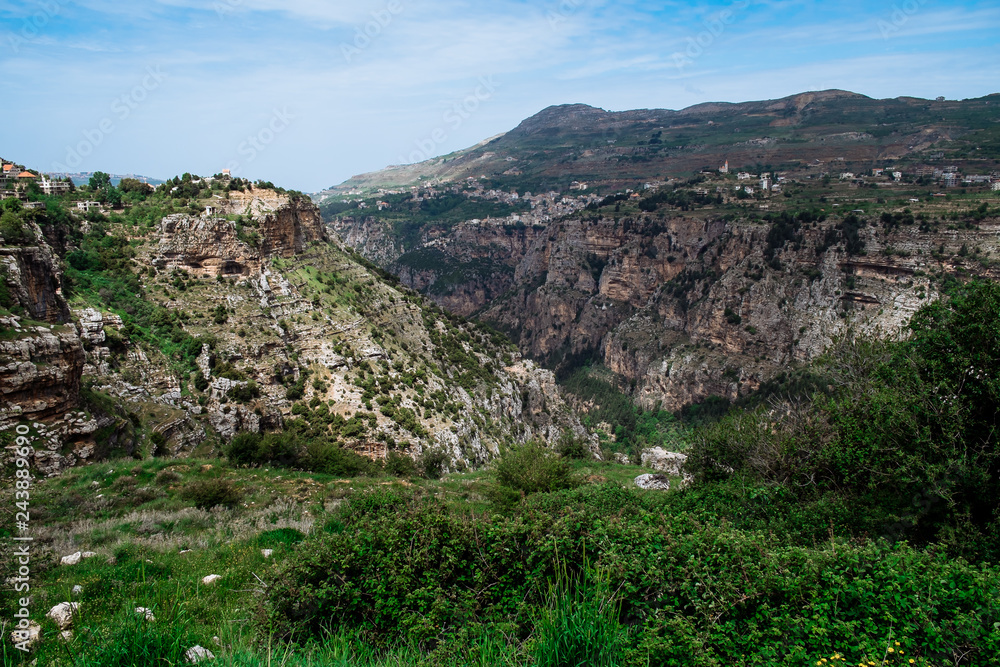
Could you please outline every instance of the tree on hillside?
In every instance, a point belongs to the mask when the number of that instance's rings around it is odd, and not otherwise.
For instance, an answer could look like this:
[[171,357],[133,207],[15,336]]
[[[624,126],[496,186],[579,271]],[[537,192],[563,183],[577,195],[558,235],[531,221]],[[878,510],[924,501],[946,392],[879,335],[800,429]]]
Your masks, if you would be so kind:
[[112,187],[110,175],[101,171],[97,171],[92,174],[89,180],[89,187],[94,191],[104,190]]

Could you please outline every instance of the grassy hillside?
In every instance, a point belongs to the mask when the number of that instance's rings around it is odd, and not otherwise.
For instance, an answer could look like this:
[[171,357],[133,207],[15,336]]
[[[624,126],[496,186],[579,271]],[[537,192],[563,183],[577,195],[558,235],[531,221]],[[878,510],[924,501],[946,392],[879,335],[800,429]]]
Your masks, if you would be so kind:
[[[77,597],[82,604],[68,643],[47,620],[37,658],[49,666],[178,664],[180,650],[196,644],[210,648],[221,665],[565,665],[647,665],[801,665],[805,664],[988,665],[1000,647],[1000,571],[997,564],[997,382],[987,370],[1000,361],[996,316],[1000,287],[974,281],[920,311],[904,342],[847,341],[815,366],[818,390],[738,411],[691,432],[690,487],[675,478],[670,491],[639,491],[630,480],[643,469],[591,461],[582,449],[566,446],[561,456],[536,445],[512,447],[486,471],[432,480],[399,470],[400,477],[340,478],[267,466],[244,468],[220,460],[114,462],[81,469],[40,483],[32,502],[39,519],[36,609]],[[55,557],[88,549],[98,554],[78,565],[56,566]],[[135,607],[152,609],[156,621],[136,619]],[[8,654],[8,664],[25,664],[34,657]],[[5,596],[3,614],[11,616],[13,600]],[[200,583],[210,573],[222,576],[214,584]]]

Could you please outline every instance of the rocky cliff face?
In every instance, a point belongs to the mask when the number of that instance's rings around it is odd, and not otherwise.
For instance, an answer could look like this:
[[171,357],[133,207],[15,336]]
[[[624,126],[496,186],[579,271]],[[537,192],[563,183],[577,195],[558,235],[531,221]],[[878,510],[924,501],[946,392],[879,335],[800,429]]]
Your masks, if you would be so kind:
[[481,465],[493,458],[504,443],[535,438],[554,443],[567,430],[580,438],[589,437],[572,410],[562,399],[553,374],[520,357],[517,351],[492,341],[488,332],[433,309],[416,293],[389,284],[356,260],[338,241],[326,242],[317,210],[311,204],[254,191],[252,195],[235,192],[204,216],[174,215],[166,217],[138,251],[137,264],[155,269],[138,273],[145,296],[165,312],[180,313],[184,332],[206,342],[197,359],[197,371],[179,368],[176,354],[133,342],[119,317],[93,308],[77,312],[86,344],[86,377],[99,392],[112,396],[146,419],[153,431],[163,436],[166,453],[212,450],[239,432],[280,429],[298,418],[318,425],[351,423],[342,444],[370,458],[385,458],[394,451],[416,457],[431,449],[445,453],[453,468]]
[[0,248],[0,277],[6,298],[5,306],[23,316],[12,315],[0,318],[0,427],[8,427],[19,419],[46,421],[59,417],[78,405],[83,362],[83,349],[74,324],[69,324],[69,309],[62,295],[60,264],[45,241],[36,225],[33,231],[38,242],[35,246]]
[[[458,226],[455,231],[426,242],[443,259],[418,271],[406,265],[408,254],[391,264],[405,284],[424,291],[437,302],[460,312],[474,312],[510,333],[525,354],[557,366],[595,357],[632,383],[642,404],[676,409],[716,394],[734,399],[789,365],[814,359],[838,336],[850,330],[897,336],[915,310],[938,295],[932,276],[945,272],[1000,278],[1000,272],[983,258],[1000,255],[999,222],[990,219],[971,229],[919,228],[915,225],[884,229],[874,222],[859,229],[865,254],[848,254],[838,218],[803,226],[795,240],[771,248],[770,225],[701,214],[624,218],[581,216],[560,220],[514,244],[502,244],[506,231]],[[446,294],[433,288],[453,263],[469,256],[470,245],[481,253],[480,260],[503,262],[513,272],[492,291],[483,290],[481,275],[455,285]],[[377,226],[351,226],[349,233],[359,247],[366,250],[366,230]]]
[[19,419],[45,421],[62,415],[78,405],[84,359],[83,351],[75,326],[40,326],[23,324],[19,317],[0,318],[0,398],[0,423],[6,426]]
[[518,225],[502,220],[473,220],[450,226],[429,226],[423,232],[419,248],[407,253],[394,237],[391,226],[372,217],[364,218],[337,218],[332,225],[332,232],[373,262],[399,276],[405,285],[431,296],[433,300],[450,311],[466,317],[472,316],[511,290],[522,277],[516,275],[520,261],[546,232],[543,226]]
[[198,217],[182,214],[167,216],[160,222],[158,246],[151,260],[156,267],[170,271],[179,269],[201,276],[245,276],[259,273],[264,262],[271,257],[290,257],[304,250],[309,243],[324,239],[325,235],[318,208],[309,201],[278,194],[269,190],[255,190],[248,192],[228,192],[229,199],[220,199],[217,206]]
[[0,247],[0,278],[10,297],[10,307],[23,309],[25,315],[33,320],[55,324],[68,322],[70,314],[66,302],[62,295],[60,270],[58,260],[49,246],[42,241],[39,245],[26,247]]

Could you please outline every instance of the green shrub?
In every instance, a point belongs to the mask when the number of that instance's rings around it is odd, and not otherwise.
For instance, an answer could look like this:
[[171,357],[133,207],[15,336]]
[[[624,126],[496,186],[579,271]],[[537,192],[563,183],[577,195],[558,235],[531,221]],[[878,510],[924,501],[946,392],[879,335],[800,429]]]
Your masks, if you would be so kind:
[[590,459],[593,455],[587,442],[584,438],[575,436],[571,431],[567,430],[561,436],[556,447],[556,452],[561,456],[567,459],[584,460]]
[[387,474],[397,477],[405,478],[415,475],[417,470],[416,462],[410,456],[396,452],[390,452],[384,464],[384,469]]
[[233,464],[238,465],[254,465],[260,463],[260,456],[259,451],[261,443],[262,437],[259,433],[241,432],[234,436],[226,450],[226,455]]
[[186,486],[182,493],[184,499],[194,502],[197,507],[206,509],[218,506],[233,507],[242,501],[244,493],[230,481],[223,478],[215,478],[204,480],[198,480]]
[[417,465],[425,478],[435,480],[441,478],[445,470],[450,464],[450,458],[444,450],[436,448],[426,450],[420,457]]
[[493,462],[491,472],[495,484],[505,489],[524,495],[541,492],[549,492],[578,486],[580,482],[572,475],[570,462],[554,453],[542,444],[534,441],[523,445],[513,446]]
[[[323,636],[332,618],[343,631],[363,630],[378,644],[421,642],[428,646],[445,645],[475,624],[514,623],[513,635],[532,638],[526,647],[536,660],[560,652],[600,661],[593,645],[617,646],[615,658],[628,665],[754,664],[799,667],[834,646],[855,664],[892,634],[912,640],[912,657],[944,665],[954,651],[968,654],[969,664],[986,664],[1000,645],[993,624],[1000,622],[1000,571],[994,566],[973,566],[944,552],[861,540],[821,539],[794,546],[773,531],[735,529],[727,519],[740,517],[742,509],[731,503],[708,507],[682,493],[650,495],[610,484],[532,496],[507,512],[468,513],[431,498],[406,497],[402,492],[383,490],[357,496],[328,520],[331,530],[318,531],[303,542],[277,572],[259,616],[261,628],[303,642]],[[552,594],[548,581],[572,582]],[[603,574],[599,580],[584,576],[593,566]]]

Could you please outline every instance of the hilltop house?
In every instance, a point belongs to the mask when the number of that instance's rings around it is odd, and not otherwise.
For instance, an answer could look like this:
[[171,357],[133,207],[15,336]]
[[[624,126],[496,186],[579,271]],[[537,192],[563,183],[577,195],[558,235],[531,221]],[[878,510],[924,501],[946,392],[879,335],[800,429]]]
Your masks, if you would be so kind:
[[49,195],[54,195],[69,192],[70,190],[70,184],[62,181],[53,181],[48,179],[43,175],[41,179],[41,188],[44,194]]
[[746,172],[741,172],[737,174],[737,179],[741,181],[746,180],[750,180],[752,175]]

